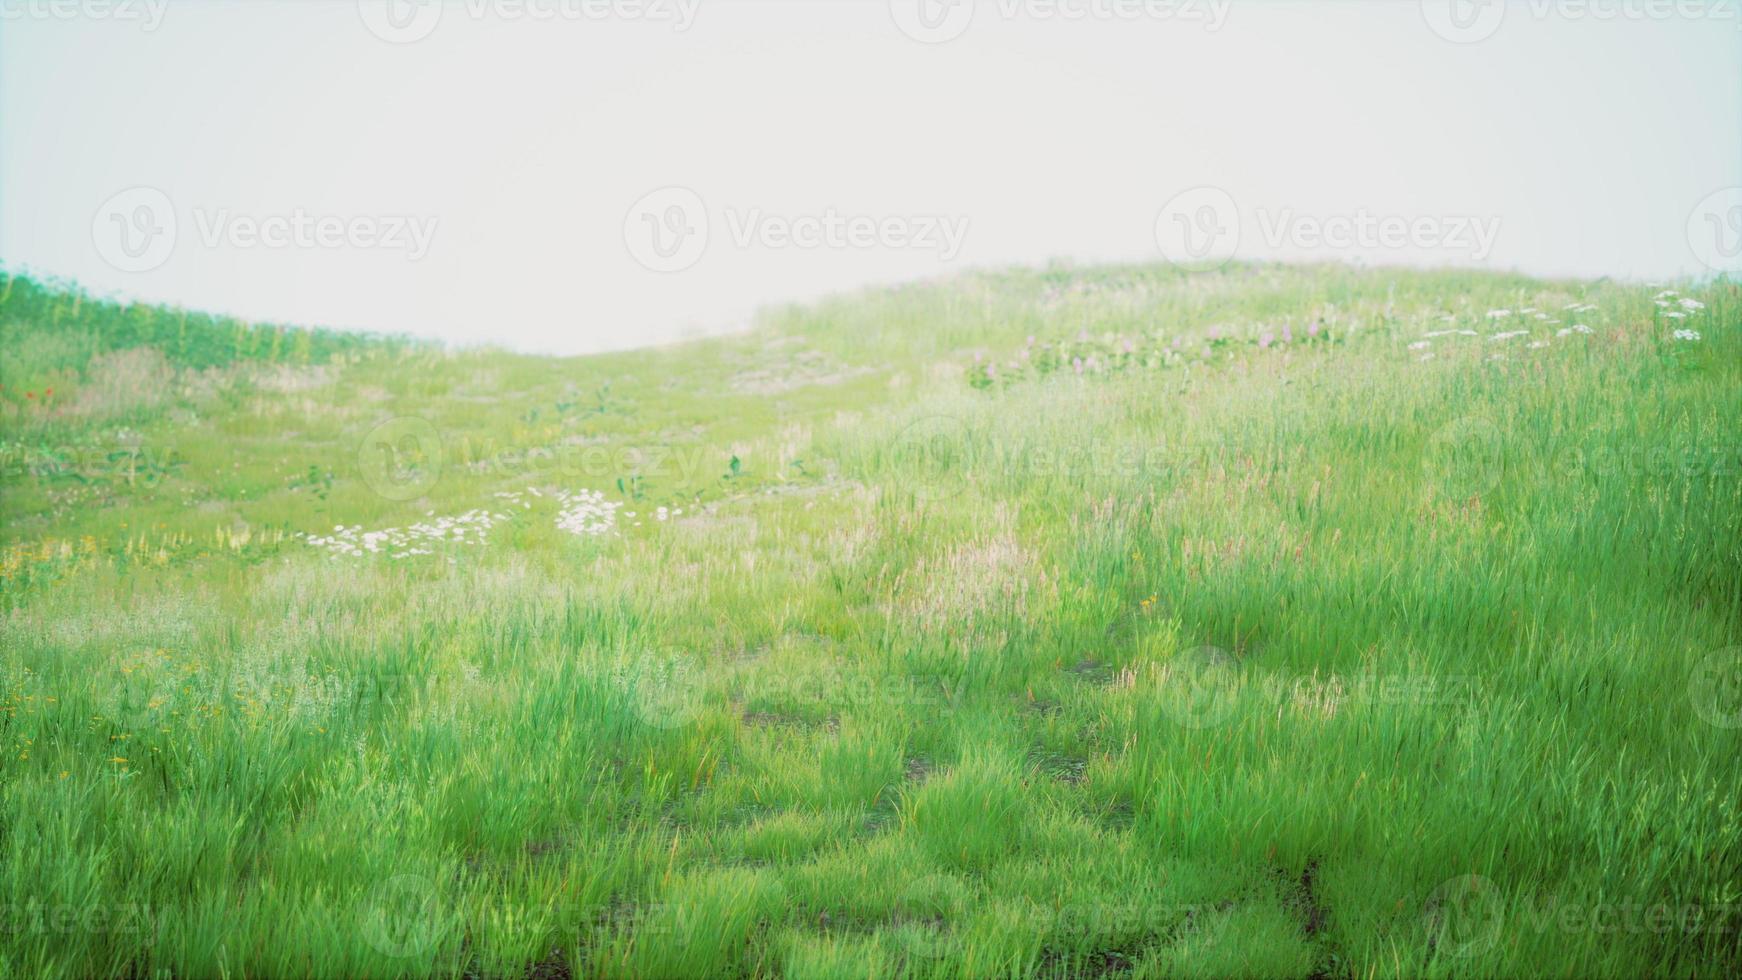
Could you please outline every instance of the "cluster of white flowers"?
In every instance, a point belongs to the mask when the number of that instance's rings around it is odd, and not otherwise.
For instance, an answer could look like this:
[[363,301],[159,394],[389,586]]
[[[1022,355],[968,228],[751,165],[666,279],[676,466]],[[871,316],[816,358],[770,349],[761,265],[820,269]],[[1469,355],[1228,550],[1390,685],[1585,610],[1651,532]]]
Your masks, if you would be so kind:
[[[1698,300],[1682,297],[1674,290],[1664,289],[1652,298],[1663,317],[1675,320],[1686,320],[1706,309],[1706,304]],[[1579,335],[1590,336],[1595,333],[1592,327],[1576,318],[1599,310],[1593,303],[1573,302],[1562,307],[1562,314],[1570,314],[1574,322],[1554,331],[1554,337],[1563,338]],[[1517,310],[1503,308],[1490,310],[1485,314],[1489,321],[1499,321],[1511,318],[1529,318],[1547,327],[1562,324],[1563,320],[1530,306]],[[1454,336],[1479,336],[1476,330],[1447,328],[1424,333],[1423,339],[1409,344],[1409,351],[1427,351],[1431,340]],[[1514,329],[1496,332],[1488,336],[1488,341],[1503,342],[1530,336],[1531,330]],[[1676,329],[1673,337],[1679,341],[1699,341],[1703,336],[1698,330]],[[1526,345],[1528,349],[1543,349],[1552,345],[1548,339],[1532,339]],[[1439,318],[1446,323],[1456,323],[1456,317],[1448,315]],[[1489,356],[1490,360],[1504,359],[1504,355],[1496,353]],[[1429,360],[1433,354],[1425,352],[1418,360]],[[1659,288],[1660,284],[1652,284],[1652,288]]]
[[489,531],[497,522],[507,519],[508,515],[473,509],[461,515],[436,517],[432,510],[427,516],[434,519],[407,526],[365,532],[361,526],[336,526],[330,535],[320,536],[302,535],[310,546],[321,548],[336,556],[361,556],[367,554],[384,554],[390,558],[432,554],[434,546],[445,544],[484,545]]
[[1663,315],[1667,318],[1677,320],[1687,319],[1689,315],[1705,309],[1705,304],[1697,300],[1679,297],[1675,290],[1665,290],[1654,296],[1654,303],[1661,310],[1665,311]]
[[[1424,332],[1422,339],[1408,344],[1408,350],[1418,352],[1417,361],[1433,360],[1432,342],[1443,338],[1460,337],[1476,338],[1483,336],[1478,330],[1454,326]],[[1529,306],[1516,310],[1509,308],[1492,309],[1486,312],[1485,318],[1499,327],[1499,321],[1513,319],[1528,319],[1549,329],[1565,322],[1560,318]],[[1487,340],[1500,343],[1531,336],[1533,330],[1527,329],[1498,330],[1487,336]],[[1590,335],[1595,331],[1583,322],[1556,329],[1554,336],[1564,338],[1575,334]],[[1598,310],[1595,305],[1577,302],[1562,306],[1562,313],[1585,314]],[[1550,340],[1533,338],[1526,345],[1528,349],[1543,349],[1551,346]],[[1447,324],[1456,324],[1459,318],[1454,315],[1442,315],[1438,319]],[[1487,360],[1505,360],[1504,353],[1490,353]]]
[[[584,490],[576,491],[561,491],[556,494],[556,499],[561,506],[556,522],[557,528],[575,536],[586,537],[603,535],[612,532],[616,528],[617,514],[622,505],[618,502],[606,500],[603,492]],[[627,515],[633,517],[633,511]]]
[[530,509],[532,505],[530,501],[526,499],[528,494],[542,499],[543,493],[536,488],[529,488],[524,491],[506,491],[493,494],[495,498],[503,501],[507,506],[519,508],[523,510]]
[[[1545,327],[1553,327],[1565,322],[1557,317],[1551,317],[1534,306],[1525,306],[1519,310],[1489,310],[1487,320],[1528,319]],[[1423,352],[1431,347],[1429,341],[1441,338],[1475,338],[1483,335],[1471,329],[1447,328],[1423,333],[1420,340],[1408,346],[1410,351]],[[1488,340],[1502,343],[1519,338],[1527,338],[1531,332],[1526,329],[1514,329],[1514,331],[1498,331],[1488,335]],[[1558,338],[1567,338],[1576,334],[1592,334],[1590,327],[1576,322],[1573,326],[1561,327],[1553,333]],[[1569,303],[1561,309],[1565,313],[1594,313],[1598,309],[1591,303]],[[1542,350],[1551,344],[1549,339],[1531,339],[1526,347],[1530,350]],[[1489,360],[1505,360],[1503,353],[1490,353]],[[1453,325],[1457,318],[1447,315],[1440,319]],[[1421,353],[1417,360],[1433,359],[1432,353]]]
[[[426,516],[431,519],[408,526],[365,531],[362,526],[336,526],[331,534],[320,536],[301,534],[306,543],[337,556],[354,557],[379,554],[394,558],[434,554],[436,546],[455,544],[485,545],[488,533],[499,522],[513,520],[514,510],[532,510],[535,501],[552,500],[559,509],[554,521],[556,529],[580,537],[597,537],[615,532],[622,503],[606,499],[604,492],[588,490],[545,492],[533,487],[522,491],[497,492],[493,495],[504,511],[477,509],[455,516],[436,517],[433,510]],[[660,507],[657,519],[664,521],[683,512]],[[635,511],[624,511],[623,516],[634,519]]]
[[[1562,320],[1534,307],[1527,307],[1515,312],[1505,309],[1490,311],[1488,316],[1492,321],[1512,316],[1529,317],[1538,323],[1551,324],[1560,324]],[[1595,312],[1598,308],[1592,304],[1571,303],[1564,306],[1562,312],[1580,314]]]

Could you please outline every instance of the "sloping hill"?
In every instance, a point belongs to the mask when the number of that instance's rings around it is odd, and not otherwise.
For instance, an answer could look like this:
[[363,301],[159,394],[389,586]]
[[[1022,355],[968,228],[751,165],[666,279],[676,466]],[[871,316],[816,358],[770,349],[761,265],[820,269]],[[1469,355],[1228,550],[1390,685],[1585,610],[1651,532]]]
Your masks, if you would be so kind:
[[0,293],[0,975],[550,975],[1324,975],[1721,974],[1742,962],[1742,819],[1742,291],[1322,267],[1237,266],[1211,275],[1143,267],[991,272],[773,311],[746,336],[594,358],[548,359],[224,321],[102,301],[15,275]]

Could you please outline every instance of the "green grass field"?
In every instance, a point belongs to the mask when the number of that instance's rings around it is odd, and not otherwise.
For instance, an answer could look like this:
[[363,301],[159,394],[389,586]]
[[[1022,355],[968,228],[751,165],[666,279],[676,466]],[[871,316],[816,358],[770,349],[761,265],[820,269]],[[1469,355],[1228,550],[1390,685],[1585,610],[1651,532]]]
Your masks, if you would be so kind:
[[1551,282],[1489,274],[1241,265],[1196,275],[1153,266],[979,273],[767,312],[751,334],[639,352],[563,360],[270,327],[108,302],[14,275],[0,293],[0,976],[229,977],[1734,976],[1742,962],[1742,291],[1734,284]]

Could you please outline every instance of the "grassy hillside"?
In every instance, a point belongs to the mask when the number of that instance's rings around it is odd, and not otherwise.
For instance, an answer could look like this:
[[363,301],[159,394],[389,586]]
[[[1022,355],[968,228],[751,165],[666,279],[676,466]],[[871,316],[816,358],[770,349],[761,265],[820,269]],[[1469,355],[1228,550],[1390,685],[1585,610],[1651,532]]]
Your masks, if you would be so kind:
[[16,277],[0,295],[0,975],[1217,976],[1731,975],[1742,963],[1742,297],[1735,285],[1650,287],[1469,274],[1242,266],[1207,275],[1136,266],[973,275],[772,312],[749,336],[566,361],[235,324],[91,299]]

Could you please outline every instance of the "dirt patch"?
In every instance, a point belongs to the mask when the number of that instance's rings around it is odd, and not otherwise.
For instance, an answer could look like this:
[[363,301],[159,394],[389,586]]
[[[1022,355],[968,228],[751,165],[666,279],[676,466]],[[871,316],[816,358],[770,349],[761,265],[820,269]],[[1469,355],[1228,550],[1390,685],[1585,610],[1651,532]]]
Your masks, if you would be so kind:
[[1064,669],[1066,673],[1083,682],[1099,685],[1109,684],[1116,678],[1116,673],[1109,665],[1090,659],[1085,659],[1072,666]]
[[833,733],[839,731],[840,723],[838,717],[832,716],[820,719],[814,719],[776,711],[747,711],[742,713],[741,718],[746,726],[757,729],[778,729],[804,731],[818,731]]
[[[979,636],[993,631],[999,624],[1029,619],[1032,598],[1045,601],[1052,587],[1051,580],[1035,555],[1006,528],[990,537],[956,547],[940,557],[925,559],[901,575],[895,584],[894,610],[924,633],[959,633]],[[997,523],[1008,527],[1008,517],[999,517]]]
[[313,390],[330,385],[336,377],[337,369],[331,365],[321,365],[299,368],[286,365],[279,365],[259,372],[255,379],[257,387],[265,391],[281,394],[288,394]]
[[90,362],[85,379],[76,392],[68,408],[74,414],[87,417],[104,417],[159,407],[171,398],[175,370],[165,357],[153,347],[139,347],[97,355]]
[[820,351],[801,351],[776,367],[751,369],[739,372],[730,379],[730,386],[733,391],[744,394],[767,395],[781,394],[807,387],[836,385],[871,372],[871,368],[842,365]]
[[1079,757],[1048,751],[1037,750],[1030,753],[1029,763],[1036,772],[1052,780],[1074,786],[1080,784],[1084,778],[1088,761]]

